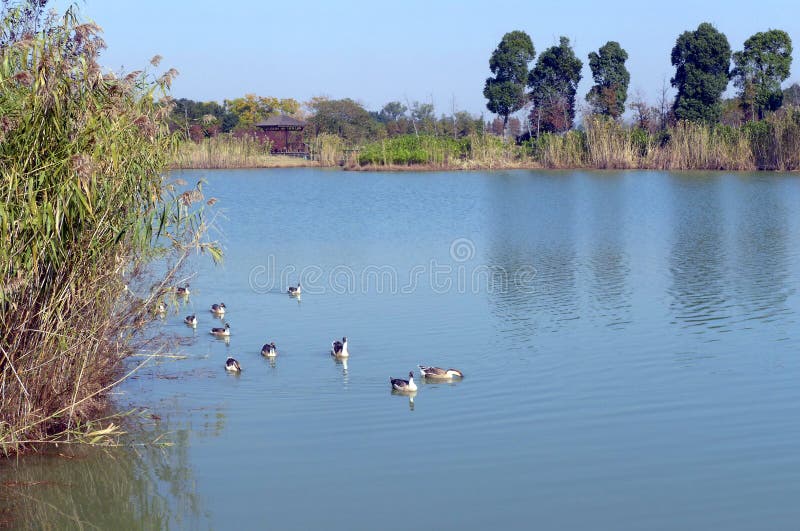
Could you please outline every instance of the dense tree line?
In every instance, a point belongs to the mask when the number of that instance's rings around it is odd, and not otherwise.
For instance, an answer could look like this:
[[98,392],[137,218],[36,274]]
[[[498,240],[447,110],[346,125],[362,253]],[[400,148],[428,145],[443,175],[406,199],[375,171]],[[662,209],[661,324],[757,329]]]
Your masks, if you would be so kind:
[[[583,62],[576,54],[568,38],[561,36],[558,43],[537,54],[532,38],[523,31],[515,30],[505,34],[489,58],[490,77],[486,79],[483,90],[487,109],[498,117],[492,122],[455,109],[439,115],[431,102],[389,101],[378,110],[372,112],[355,100],[318,97],[302,104],[295,100],[249,94],[219,103],[177,99],[172,116],[172,129],[184,131],[194,140],[222,133],[254,133],[256,123],[276,114],[290,115],[308,121],[307,136],[334,134],[353,144],[403,135],[433,135],[459,138],[484,131],[503,136],[539,136],[545,133],[562,134],[575,126],[577,89],[582,77]],[[609,41],[588,55],[588,63],[594,83],[584,97],[587,112],[618,121],[628,109],[634,126],[654,132],[682,120],[708,124],[740,125],[748,121],[759,121],[785,104],[798,105],[800,101],[800,85],[780,90],[790,71],[792,47],[790,36],[780,29],[756,33],[745,41],[742,50],[733,52],[725,35],[709,23],[700,23],[696,29],[683,32],[677,38],[670,57],[675,71],[668,84],[676,90],[674,98],[669,97],[666,82],[656,106],[646,103],[640,94],[629,95],[630,74],[626,66],[629,55],[618,41]],[[722,99],[730,81],[737,89],[736,98]],[[514,114],[524,110],[524,118],[521,122]]]
[[[255,123],[280,113],[307,121],[306,135],[314,137],[324,133],[336,135],[353,144],[358,144],[372,140],[410,134],[419,135],[438,135],[459,138],[488,129],[502,134],[503,127],[484,123],[483,117],[476,117],[465,111],[455,111],[437,116],[434,104],[415,101],[407,105],[397,101],[388,102],[378,111],[369,111],[360,103],[351,99],[332,99],[324,97],[315,97],[302,105],[295,100],[264,97],[249,94],[243,97],[225,101],[221,104],[214,102],[201,102],[185,99],[176,100],[171,119],[172,129],[183,132],[194,141],[224,133],[236,135],[258,133]],[[511,118],[510,128],[518,134],[520,127],[519,120]]]
[[[683,120],[708,124],[725,123],[731,125],[760,120],[786,103],[797,105],[800,98],[800,86],[796,85],[781,91],[781,83],[787,79],[790,71],[792,47],[790,36],[780,29],[757,33],[746,40],[741,51],[732,52],[726,36],[709,23],[701,23],[696,29],[679,35],[671,52],[671,62],[676,70],[669,83],[677,91],[673,101],[667,103],[667,87],[663,88],[659,104],[655,107],[647,105],[638,95],[630,103],[635,125],[647,129],[664,128],[670,123]],[[488,110],[498,115],[504,129],[513,113],[526,108],[528,131],[533,135],[565,132],[574,126],[577,84],[581,81],[582,61],[575,55],[568,38],[561,36],[558,44],[545,50],[527,71],[536,56],[533,41],[525,32],[517,30],[505,34],[489,59],[490,71],[495,75],[486,80],[484,91]],[[625,65],[629,55],[617,41],[609,41],[598,50],[587,54],[594,83],[585,97],[589,113],[619,120],[627,108],[630,75]],[[736,99],[724,100],[722,96],[731,80],[738,90]]]

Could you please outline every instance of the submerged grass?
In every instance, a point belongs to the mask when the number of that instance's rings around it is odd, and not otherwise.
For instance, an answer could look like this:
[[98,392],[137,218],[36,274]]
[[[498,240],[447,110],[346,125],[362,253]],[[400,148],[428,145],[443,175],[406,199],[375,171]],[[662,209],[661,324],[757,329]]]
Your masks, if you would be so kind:
[[[78,439],[92,444],[118,433],[118,428],[91,422],[105,412],[107,391],[121,378],[121,361],[132,352],[132,340],[146,320],[152,304],[166,291],[169,281],[190,249],[204,249],[219,257],[215,244],[201,240],[206,227],[202,214],[202,185],[180,192],[185,183],[168,183],[162,175],[174,142],[164,124],[171,106],[164,96],[175,71],[154,79],[139,71],[120,78],[102,74],[96,58],[103,45],[96,25],[79,22],[71,9],[60,19],[50,18],[37,34],[22,34],[14,29],[25,22],[22,9],[11,8],[0,22],[0,35],[21,35],[0,46],[0,247],[0,452],[10,454],[34,442]],[[169,262],[168,274],[138,298],[125,289],[156,256]]]

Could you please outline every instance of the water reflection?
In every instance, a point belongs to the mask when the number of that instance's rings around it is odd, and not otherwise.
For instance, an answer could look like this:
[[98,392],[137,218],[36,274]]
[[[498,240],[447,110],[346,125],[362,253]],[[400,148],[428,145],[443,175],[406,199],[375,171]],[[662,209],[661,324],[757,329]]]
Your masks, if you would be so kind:
[[726,331],[731,314],[731,303],[725,290],[727,249],[725,245],[725,222],[721,196],[723,179],[691,175],[675,178],[674,186],[670,186],[672,243],[669,259],[672,282],[668,290],[672,298],[671,309],[673,318],[683,328],[696,328],[699,333],[711,330]]
[[734,228],[732,259],[732,285],[737,304],[743,315],[742,320],[768,322],[778,319],[789,311],[787,300],[792,293],[787,284],[789,277],[789,250],[790,226],[786,203],[787,197],[777,183],[764,181],[756,182],[737,182],[734,208],[735,218],[731,223]]
[[96,449],[68,449],[51,451],[8,462],[0,475],[0,504],[8,508],[11,527],[23,529],[48,529],[93,527],[103,529],[154,529],[207,527],[208,516],[194,489],[194,482],[185,444],[166,449],[151,447]]
[[[487,259],[491,268],[504,274],[491,276],[489,289],[490,301],[505,330],[511,332],[520,343],[529,343],[538,329],[554,331],[560,329],[569,321],[577,318],[579,306],[576,294],[576,258],[574,228],[574,204],[575,198],[572,181],[564,182],[557,178],[535,175],[499,183],[490,188],[492,204],[490,226],[492,232]],[[535,275],[531,283],[520,283],[515,276],[520,271],[533,271]]]
[[589,288],[591,296],[590,305],[606,327],[617,328],[623,327],[630,322],[631,290],[627,283],[630,272],[629,258],[625,246],[625,190],[623,186],[624,174],[618,173],[606,175],[601,179],[589,180],[585,184],[589,194],[586,200],[587,208],[591,210],[589,220],[591,227],[588,232],[582,232],[588,243],[588,263],[591,274]]
[[397,396],[406,397],[408,400],[409,410],[414,411],[415,407],[415,399],[418,391],[407,392],[409,391],[399,391],[392,388],[391,393],[393,396]]

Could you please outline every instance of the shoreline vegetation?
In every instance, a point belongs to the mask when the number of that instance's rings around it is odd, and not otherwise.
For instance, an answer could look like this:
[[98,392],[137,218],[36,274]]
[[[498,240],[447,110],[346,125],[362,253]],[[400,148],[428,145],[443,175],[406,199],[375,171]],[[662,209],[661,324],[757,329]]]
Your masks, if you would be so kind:
[[366,143],[347,149],[348,141],[335,135],[323,134],[312,141],[311,160],[269,154],[269,146],[251,138],[221,135],[196,142],[183,141],[170,166],[176,169],[311,167],[342,167],[346,170],[363,171],[493,170],[498,169],[622,169],[754,171],[800,171],[800,108],[791,106],[769,115],[763,120],[736,127],[683,121],[654,132],[625,126],[617,121],[596,115],[586,117],[582,127],[561,134],[549,133],[518,143],[490,133],[476,132],[457,138],[428,134],[408,134]]
[[[143,71],[120,75],[102,74],[97,55],[103,47],[98,25],[80,22],[72,7],[61,17],[45,13],[41,2],[7,8],[0,20],[0,190],[0,324],[0,455],[8,456],[47,443],[117,445],[121,435],[120,414],[109,413],[109,390],[154,356],[150,354],[132,368],[124,363],[131,355],[157,351],[165,345],[142,334],[161,301],[167,301],[183,262],[190,252],[205,251],[220,259],[217,245],[204,239],[208,224],[203,214],[206,204],[200,183],[194,186],[164,178],[164,170],[175,140],[165,121],[171,110],[166,94],[175,71],[155,77]],[[157,261],[162,275],[154,274],[153,264]]]

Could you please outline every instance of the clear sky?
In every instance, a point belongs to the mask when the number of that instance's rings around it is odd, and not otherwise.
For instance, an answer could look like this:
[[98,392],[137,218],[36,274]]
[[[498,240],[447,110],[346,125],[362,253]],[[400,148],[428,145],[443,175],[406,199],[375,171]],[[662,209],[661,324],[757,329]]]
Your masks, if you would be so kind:
[[[800,80],[800,1],[796,0],[683,0],[656,3],[630,0],[522,1],[505,0],[477,1],[402,0],[388,3],[378,0],[307,1],[237,0],[220,1],[140,0],[78,0],[80,12],[103,27],[108,47],[102,62],[111,69],[141,69],[155,53],[163,56],[162,68],[176,67],[180,73],[173,86],[173,96],[205,101],[230,99],[247,93],[306,101],[313,96],[351,97],[374,111],[390,100],[433,101],[439,114],[453,109],[488,114],[482,92],[490,55],[506,31],[523,30],[532,37],[537,53],[557,43],[559,35],[568,36],[584,66],[579,95],[580,102],[592,83],[586,54],[615,39],[629,52],[630,95],[639,90],[652,104],[673,73],[669,56],[678,34],[707,21],[726,34],[733,50],[739,50],[751,34],[773,28],[787,31],[794,41],[793,68],[787,84]],[[60,0],[55,5],[61,8],[70,3]]]

